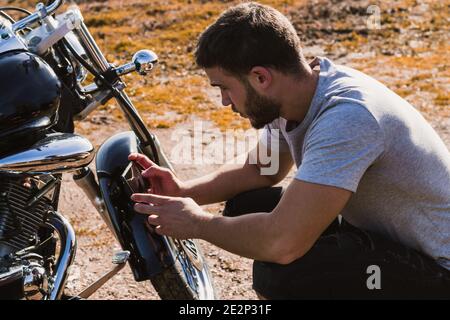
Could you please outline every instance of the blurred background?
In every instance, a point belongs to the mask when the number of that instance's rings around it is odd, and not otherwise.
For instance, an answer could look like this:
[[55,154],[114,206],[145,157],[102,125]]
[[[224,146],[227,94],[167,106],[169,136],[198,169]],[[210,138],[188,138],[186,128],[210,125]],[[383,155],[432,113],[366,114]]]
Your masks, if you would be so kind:
[[[307,0],[263,1],[261,3],[272,5],[290,18],[303,42],[304,52],[309,59],[316,55],[326,56],[338,62],[357,68],[382,81],[399,94],[409,100],[430,119],[436,116],[449,116],[449,88],[450,58],[449,25],[450,1],[426,0],[369,1]],[[222,128],[248,128],[247,122],[232,114],[231,110],[217,108],[214,90],[204,93],[209,89],[203,73],[198,70],[193,61],[193,54],[198,36],[223,10],[240,1],[156,0],[121,0],[95,1],[74,0],[65,2],[78,4],[85,17],[85,21],[109,60],[118,65],[130,59],[134,52],[143,48],[150,48],[159,55],[161,63],[151,77],[144,80],[135,75],[129,77],[130,93],[141,112],[145,114],[148,125],[153,128],[169,128],[188,119],[193,114],[210,121]],[[0,0],[2,4],[33,8],[37,1],[31,0]]]

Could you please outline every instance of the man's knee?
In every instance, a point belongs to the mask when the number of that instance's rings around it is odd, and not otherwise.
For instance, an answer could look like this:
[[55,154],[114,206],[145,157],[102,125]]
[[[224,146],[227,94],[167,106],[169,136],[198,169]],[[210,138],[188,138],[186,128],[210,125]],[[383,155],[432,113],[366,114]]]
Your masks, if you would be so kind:
[[274,300],[279,299],[296,299],[301,292],[308,292],[307,288],[300,288],[298,281],[293,287],[292,284],[293,276],[294,276],[292,271],[296,269],[298,264],[302,262],[300,260],[288,265],[282,265],[268,262],[254,261],[253,268],[253,288],[256,292],[259,298]]
[[255,261],[253,265],[253,288],[260,295],[270,299],[327,299],[339,297],[344,298],[357,298],[360,293],[367,289],[364,269],[365,256],[370,252],[370,245],[356,236],[351,236],[349,232],[342,233],[339,229],[339,225],[337,220],[329,227],[329,231],[325,232],[307,254],[287,265],[282,265],[274,263]]
[[259,300],[270,300],[268,299],[261,294],[256,291],[255,292]]
[[283,193],[283,187],[269,187],[249,191],[241,193],[237,195],[231,199],[227,201],[223,213],[224,216],[232,217],[246,214],[250,213],[261,212],[270,212],[276,207],[280,200]]

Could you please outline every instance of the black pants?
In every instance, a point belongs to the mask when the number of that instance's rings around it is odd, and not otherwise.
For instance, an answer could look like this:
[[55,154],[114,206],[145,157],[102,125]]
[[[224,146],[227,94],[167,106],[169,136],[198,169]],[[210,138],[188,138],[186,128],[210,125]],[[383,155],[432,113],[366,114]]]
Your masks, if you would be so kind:
[[[336,219],[321,236],[309,252],[301,258],[287,265],[255,261],[253,267],[253,287],[256,292],[269,299],[450,299],[450,271],[440,266],[428,256],[382,237],[359,229],[342,220]],[[223,214],[225,216],[235,216],[257,212],[269,212],[273,210],[282,196],[283,188],[265,188],[240,194],[227,202]]]

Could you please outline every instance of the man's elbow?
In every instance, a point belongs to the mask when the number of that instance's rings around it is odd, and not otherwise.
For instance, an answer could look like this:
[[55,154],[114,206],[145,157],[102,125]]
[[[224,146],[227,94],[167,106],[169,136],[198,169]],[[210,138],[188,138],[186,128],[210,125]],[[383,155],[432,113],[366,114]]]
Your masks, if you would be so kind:
[[284,265],[288,265],[301,258],[305,255],[304,254],[300,254],[296,253],[296,254],[289,253],[287,254],[279,254],[275,255],[274,260],[273,262],[277,264]]
[[267,182],[267,186],[270,187],[274,186],[281,182],[285,177],[286,175],[279,173],[278,174],[268,175],[260,175],[265,178]]
[[282,265],[288,265],[301,258],[307,253],[312,246],[300,245],[296,243],[290,243],[287,241],[282,241],[278,240],[273,244],[271,258],[271,262]]
[[253,172],[256,176],[258,180],[258,187],[270,187],[274,186],[279,183],[283,179],[279,180],[279,179],[280,178],[275,175],[266,175],[262,172],[260,167],[257,165],[251,165]]

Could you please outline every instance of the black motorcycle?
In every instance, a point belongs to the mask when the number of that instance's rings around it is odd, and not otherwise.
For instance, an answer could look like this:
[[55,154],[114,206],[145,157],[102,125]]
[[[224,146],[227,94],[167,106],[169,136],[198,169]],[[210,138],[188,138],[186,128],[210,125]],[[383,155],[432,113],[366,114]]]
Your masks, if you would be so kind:
[[[87,298],[128,263],[136,281],[150,281],[162,299],[215,299],[215,293],[208,267],[196,241],[176,239],[158,235],[146,221],[146,217],[134,212],[130,194],[138,186],[139,170],[127,159],[130,153],[137,152],[145,154],[156,163],[173,170],[156,137],[150,133],[124,90],[125,85],[120,76],[133,72],[146,76],[157,62],[157,55],[148,49],[137,52],[130,63],[117,67],[107,61],[84,23],[80,10],[73,8],[56,16],[63,0],[56,0],[47,6],[39,3],[33,13],[18,7],[0,7],[0,299],[18,299],[47,300]],[[76,248],[76,236],[70,223],[57,211],[63,173],[72,173],[78,186],[82,188],[124,250],[113,256],[114,268],[76,296],[68,297],[64,291],[69,269],[74,260]],[[109,138],[96,152],[88,139],[74,133],[74,121],[81,121],[97,108],[112,99],[116,100],[132,129]],[[14,21],[11,11],[18,11],[27,15],[22,20]],[[87,166],[95,159],[96,175]],[[95,81],[84,86],[89,72]]]

